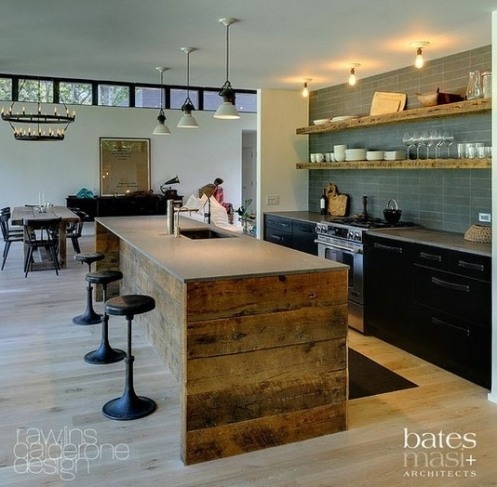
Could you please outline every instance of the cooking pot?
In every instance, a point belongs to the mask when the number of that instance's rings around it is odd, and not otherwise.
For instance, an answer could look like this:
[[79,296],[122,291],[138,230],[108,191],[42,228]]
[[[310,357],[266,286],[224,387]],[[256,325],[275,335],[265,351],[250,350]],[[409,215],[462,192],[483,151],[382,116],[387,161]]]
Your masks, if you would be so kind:
[[400,219],[402,214],[402,210],[398,209],[397,201],[391,198],[387,203],[387,208],[383,210],[384,217],[388,224],[394,224],[398,223]]

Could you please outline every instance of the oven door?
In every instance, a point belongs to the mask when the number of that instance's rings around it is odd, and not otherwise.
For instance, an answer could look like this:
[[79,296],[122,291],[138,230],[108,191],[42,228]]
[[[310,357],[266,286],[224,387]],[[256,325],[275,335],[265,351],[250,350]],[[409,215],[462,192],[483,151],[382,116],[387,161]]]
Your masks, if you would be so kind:
[[318,256],[330,260],[342,263],[349,266],[348,285],[349,291],[348,295],[349,301],[349,326],[359,331],[364,332],[363,308],[364,295],[363,297],[363,254],[362,245],[344,246],[338,241],[331,242],[329,240],[325,243],[318,241]]

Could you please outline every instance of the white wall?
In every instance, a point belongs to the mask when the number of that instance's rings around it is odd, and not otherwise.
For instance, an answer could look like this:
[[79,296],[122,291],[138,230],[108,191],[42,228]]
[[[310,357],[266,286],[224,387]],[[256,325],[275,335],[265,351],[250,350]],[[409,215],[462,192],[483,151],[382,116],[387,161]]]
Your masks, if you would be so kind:
[[[257,178],[258,182],[258,221],[262,223],[262,213],[270,211],[292,211],[308,209],[308,171],[296,169],[296,163],[307,160],[308,154],[308,137],[304,135],[296,135],[296,128],[308,125],[308,100],[303,98],[300,91],[278,90],[259,90],[258,95],[258,116],[257,120],[258,142],[257,152],[258,168]],[[267,205],[267,195],[279,195],[279,206]],[[262,235],[261,223],[258,227],[258,236]]]
[[[497,175],[495,170],[492,170],[492,232],[493,236],[492,241],[492,382],[491,391],[488,397],[493,402],[497,403],[497,257],[497,197]],[[497,80],[494,76],[492,90],[494,95],[492,99],[492,127],[497,127]],[[497,11],[492,12],[492,45],[497,47]],[[495,129],[492,132],[492,159],[496,162],[497,152],[497,135]],[[492,70],[494,73],[497,69],[497,49],[492,49]]]
[[38,203],[38,192],[44,192],[46,201],[65,206],[66,195],[77,193],[82,187],[99,189],[99,137],[143,137],[151,139],[151,184],[155,193],[160,193],[159,185],[178,174],[181,184],[173,186],[186,197],[193,193],[197,194],[198,188],[218,177],[224,178],[225,201],[232,202],[236,209],[241,204],[241,162],[242,130],[256,130],[256,114],[242,114],[240,120],[231,121],[215,120],[210,112],[195,112],[200,127],[196,129],[177,129],[176,125],[180,117],[180,111],[166,111],[167,124],[173,133],[169,136],[152,136],[151,132],[156,124],[157,110],[103,107],[76,107],[76,120],[68,129],[65,140],[60,142],[23,142],[14,140],[10,126],[7,122],[0,121],[0,171],[1,176],[0,207]]

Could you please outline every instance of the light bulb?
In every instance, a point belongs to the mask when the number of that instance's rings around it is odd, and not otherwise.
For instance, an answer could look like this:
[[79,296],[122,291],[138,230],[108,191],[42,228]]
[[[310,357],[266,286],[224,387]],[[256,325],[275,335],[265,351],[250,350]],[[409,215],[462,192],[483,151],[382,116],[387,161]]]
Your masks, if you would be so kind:
[[306,83],[305,81],[304,86],[302,93],[302,95],[305,99],[306,98],[309,96],[309,91],[307,81]]
[[424,65],[424,61],[421,48],[417,48],[417,53],[415,61],[415,67],[419,69],[421,69]]
[[350,74],[349,76],[348,83],[350,86],[354,86],[356,84],[357,80],[356,76],[355,75],[355,69],[353,68],[351,68]]

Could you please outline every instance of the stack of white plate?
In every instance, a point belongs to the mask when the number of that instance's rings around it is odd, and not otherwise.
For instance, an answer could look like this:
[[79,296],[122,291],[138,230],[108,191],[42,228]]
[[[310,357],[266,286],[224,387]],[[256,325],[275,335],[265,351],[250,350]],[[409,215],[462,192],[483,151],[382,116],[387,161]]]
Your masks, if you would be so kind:
[[338,122],[352,119],[359,118],[356,116],[344,115],[346,116],[337,116],[332,118],[331,121],[334,122]]
[[406,152],[402,150],[398,150],[396,151],[385,151],[384,155],[384,159],[387,161],[402,160],[406,159]]
[[369,161],[380,161],[384,159],[384,151],[367,151],[366,155],[366,159]]
[[328,118],[324,119],[320,119],[316,120],[313,121],[314,125],[322,125],[327,123],[331,120]]
[[364,161],[366,158],[366,149],[362,148],[357,148],[355,149],[346,149],[345,152],[345,157],[346,161]]

